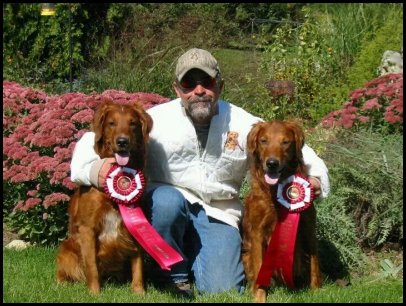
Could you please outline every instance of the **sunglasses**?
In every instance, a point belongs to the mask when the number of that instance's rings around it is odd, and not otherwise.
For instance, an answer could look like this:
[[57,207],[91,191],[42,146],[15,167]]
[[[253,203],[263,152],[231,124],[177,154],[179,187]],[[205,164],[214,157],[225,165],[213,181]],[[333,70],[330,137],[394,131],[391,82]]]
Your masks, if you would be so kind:
[[188,78],[180,80],[182,81],[177,81],[178,84],[181,88],[189,90],[193,89],[199,84],[208,89],[213,88],[216,84],[216,80],[215,78],[207,77],[200,80],[188,79]]

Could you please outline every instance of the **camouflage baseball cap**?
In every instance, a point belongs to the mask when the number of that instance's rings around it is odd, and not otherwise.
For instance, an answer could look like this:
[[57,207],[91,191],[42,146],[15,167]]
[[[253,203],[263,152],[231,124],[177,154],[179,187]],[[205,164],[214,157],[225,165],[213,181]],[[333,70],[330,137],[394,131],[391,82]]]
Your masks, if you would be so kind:
[[205,50],[196,48],[192,48],[179,57],[176,67],[175,73],[178,80],[180,81],[186,73],[190,70],[194,68],[202,70],[210,76],[214,78],[220,71],[217,61],[212,55],[211,53]]

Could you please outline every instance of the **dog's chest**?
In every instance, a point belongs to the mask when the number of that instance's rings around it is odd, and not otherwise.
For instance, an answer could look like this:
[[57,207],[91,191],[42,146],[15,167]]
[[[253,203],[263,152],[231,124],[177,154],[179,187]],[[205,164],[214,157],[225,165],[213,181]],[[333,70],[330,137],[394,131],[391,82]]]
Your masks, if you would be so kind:
[[117,211],[113,210],[112,210],[105,215],[103,220],[102,223],[102,228],[100,233],[98,237],[99,241],[104,243],[113,242],[117,240],[123,233],[122,232],[122,219],[120,215]]
[[101,245],[107,246],[108,245],[117,245],[115,246],[121,245],[121,247],[133,247],[134,241],[132,237],[125,226],[122,218],[119,212],[115,210],[111,210],[104,216],[101,229],[99,233],[98,239]]
[[130,258],[137,254],[138,249],[139,251],[138,245],[135,240],[128,231],[122,220],[122,218],[119,212],[115,210],[111,210],[104,215],[98,237],[98,242],[97,255],[99,267],[103,274],[110,273],[114,273],[117,271],[122,271],[124,268],[123,264],[126,264]]

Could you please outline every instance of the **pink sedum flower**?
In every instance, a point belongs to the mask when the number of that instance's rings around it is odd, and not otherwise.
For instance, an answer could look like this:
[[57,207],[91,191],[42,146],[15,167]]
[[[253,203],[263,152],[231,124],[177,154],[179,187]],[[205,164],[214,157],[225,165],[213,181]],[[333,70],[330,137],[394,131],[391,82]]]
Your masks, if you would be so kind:
[[89,131],[91,121],[96,108],[104,98],[111,97],[116,103],[129,104],[138,101],[147,109],[155,105],[167,102],[171,99],[152,93],[130,93],[113,89],[88,95],[81,93],[69,93],[61,95],[48,95],[44,92],[24,87],[17,83],[3,80],[3,179],[13,184],[19,184],[34,183],[35,189],[29,189],[20,196],[27,200],[17,200],[13,211],[20,210],[26,211],[40,204],[46,208],[60,203],[69,201],[71,195],[76,186],[70,179],[70,161],[75,144],[85,132]]
[[333,111],[322,118],[322,122],[323,126],[328,127],[340,126],[348,129],[361,127],[364,125],[378,129],[382,126],[386,125],[392,128],[392,131],[399,131],[403,132],[403,72],[396,74],[388,74],[370,81],[366,83],[364,88],[354,90],[350,95],[350,101],[345,102],[341,110]]
[[67,195],[63,193],[56,192],[46,196],[43,202],[44,207],[47,208],[54,205],[58,204],[60,202],[67,202],[70,200],[70,196]]
[[382,108],[382,105],[378,103],[378,98],[374,98],[365,102],[362,108],[362,110],[368,110],[376,108],[377,109]]

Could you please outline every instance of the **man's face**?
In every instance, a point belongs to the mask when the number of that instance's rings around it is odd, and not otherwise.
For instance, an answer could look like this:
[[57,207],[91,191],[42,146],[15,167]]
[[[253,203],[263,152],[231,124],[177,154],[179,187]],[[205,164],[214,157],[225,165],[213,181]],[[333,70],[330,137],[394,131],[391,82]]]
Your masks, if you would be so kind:
[[215,78],[212,78],[203,71],[198,69],[192,69],[187,72],[181,81],[175,81],[174,86],[177,96],[181,99],[187,113],[194,123],[205,124],[210,123],[211,119],[217,112],[217,102],[221,92],[222,84],[218,84]]

